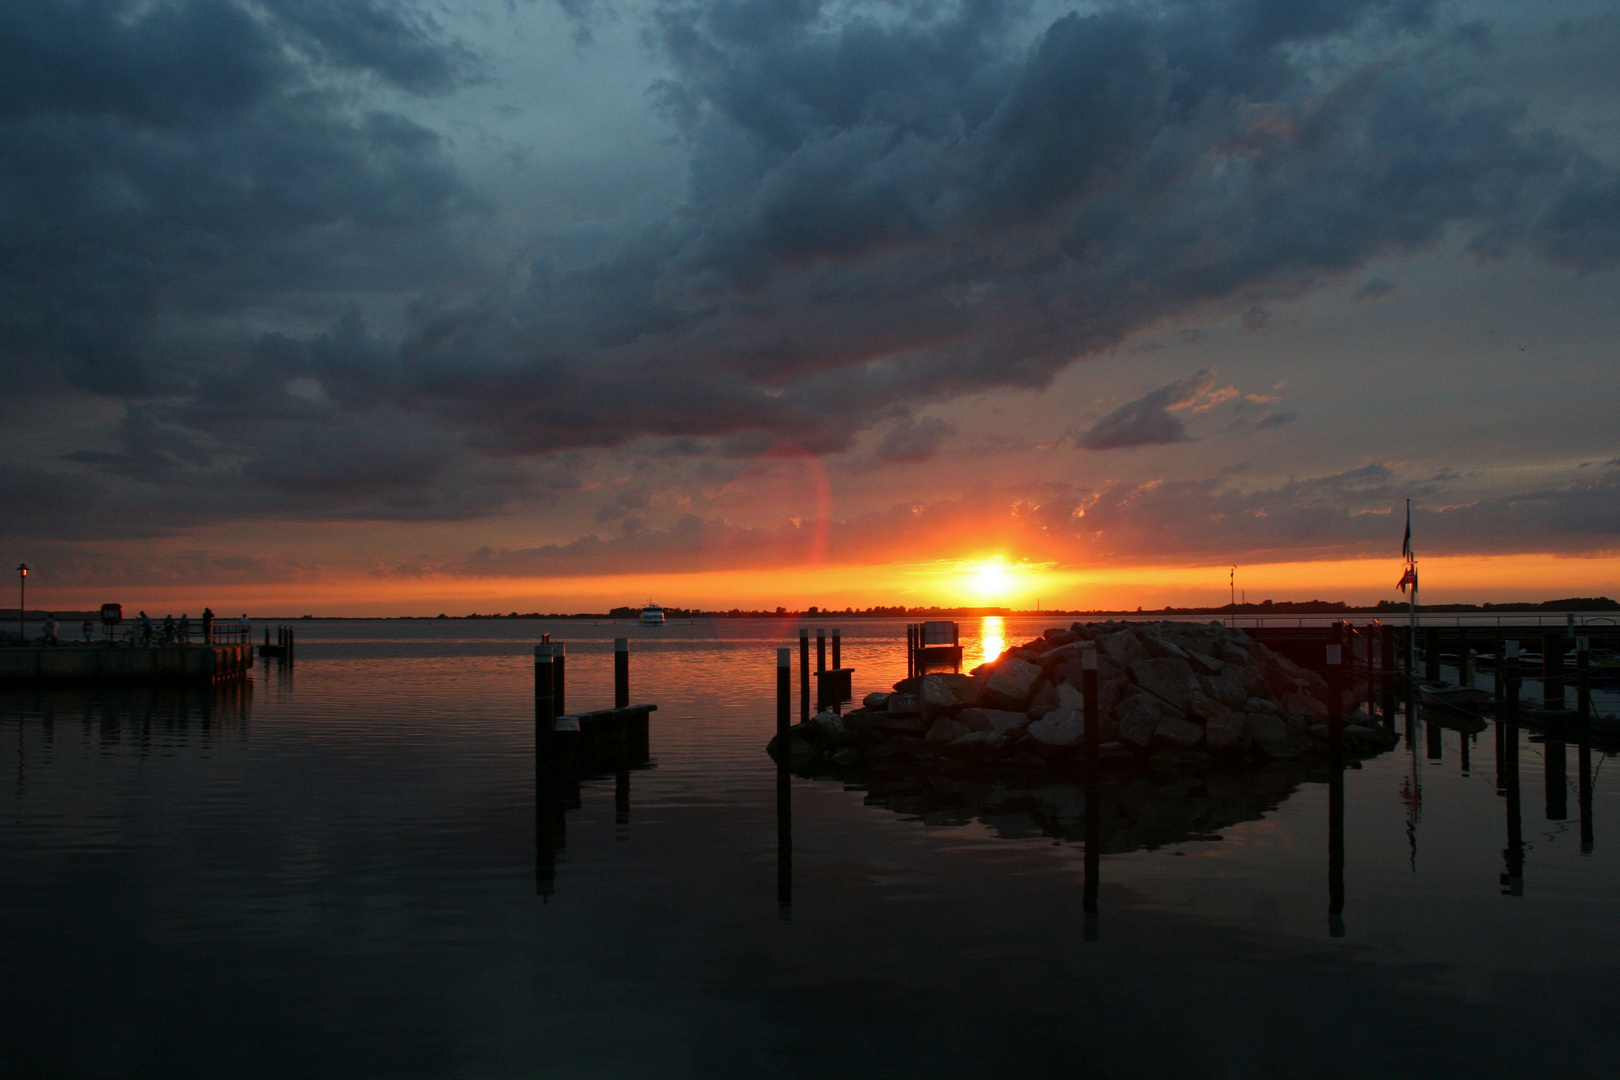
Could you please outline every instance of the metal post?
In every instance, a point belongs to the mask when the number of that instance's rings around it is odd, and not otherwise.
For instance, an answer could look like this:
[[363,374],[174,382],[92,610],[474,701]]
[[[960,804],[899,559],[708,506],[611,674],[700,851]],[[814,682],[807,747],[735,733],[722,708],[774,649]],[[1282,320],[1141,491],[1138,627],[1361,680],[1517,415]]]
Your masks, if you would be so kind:
[[832,669],[842,669],[841,656],[841,630],[838,628],[833,628],[831,632],[832,648]]
[[629,651],[627,638],[616,638],[614,642],[614,658],[615,708],[627,708],[630,702],[629,681]]

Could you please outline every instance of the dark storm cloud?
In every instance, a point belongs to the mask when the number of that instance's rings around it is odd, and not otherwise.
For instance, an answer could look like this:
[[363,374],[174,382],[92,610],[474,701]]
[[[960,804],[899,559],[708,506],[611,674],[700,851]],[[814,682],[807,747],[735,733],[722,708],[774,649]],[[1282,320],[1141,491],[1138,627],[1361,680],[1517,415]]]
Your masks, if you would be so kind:
[[[1044,387],[1058,371],[1160,321],[1292,295],[1378,256],[1422,248],[1459,229],[1483,256],[1524,249],[1584,273],[1611,266],[1620,250],[1620,184],[1614,171],[1464,80],[1439,78],[1410,57],[1463,48],[1426,3],[1391,0],[1167,0],[1065,15],[1031,30],[1027,5],[976,0],[941,6],[765,0],[662,2],[645,15],[647,40],[669,73],[655,93],[691,158],[680,208],[652,225],[602,224],[537,238],[517,280],[476,268],[466,212],[477,203],[438,132],[373,102],[445,93],[485,75],[474,52],[445,33],[418,4],[324,0],[180,0],[165,4],[45,0],[0,11],[0,359],[18,392],[93,394],[128,403],[125,425],[65,463],[130,486],[166,512],[460,516],[493,511],[524,484],[519,458],[654,439],[698,453],[755,455],[787,435],[814,454],[845,449],[857,433],[931,401],[997,387]],[[362,293],[413,301],[407,331],[375,340],[352,318],[324,335],[244,332],[238,326],[308,321],[307,299]],[[1183,436],[1167,406],[1144,406],[1095,438],[1111,446]],[[927,420],[894,437],[893,461],[925,456],[945,434]],[[583,19],[607,17],[608,6],[572,4]]]
[[954,426],[936,417],[926,417],[916,420],[908,416],[896,421],[886,433],[876,449],[875,456],[880,463],[915,464],[924,462],[936,456],[946,440],[956,433]]
[[1084,448],[1099,450],[1170,444],[1187,441],[1188,437],[1183,420],[1171,415],[1171,410],[1187,407],[1214,388],[1214,373],[1206,368],[1179,380],[1162,386],[1106,415],[1076,440]]

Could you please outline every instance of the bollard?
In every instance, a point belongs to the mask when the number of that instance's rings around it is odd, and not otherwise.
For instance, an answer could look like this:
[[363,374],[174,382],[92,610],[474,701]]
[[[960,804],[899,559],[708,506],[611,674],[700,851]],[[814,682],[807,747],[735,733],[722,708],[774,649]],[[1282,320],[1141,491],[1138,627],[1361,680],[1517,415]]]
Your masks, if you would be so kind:
[[779,741],[779,756],[784,760],[788,751],[787,742],[791,719],[791,649],[781,648],[777,650],[777,734]]
[[556,717],[566,715],[565,692],[566,677],[565,676],[566,651],[564,642],[552,642],[552,665],[554,709]]
[[832,669],[838,669],[842,668],[841,656],[841,631],[838,627],[831,630],[832,640]]
[[825,630],[817,627],[816,634],[816,669],[818,673],[826,669],[826,637]]
[[809,720],[810,694],[810,676],[808,627],[799,627],[799,634],[801,703],[801,721]]
[[616,638],[614,644],[614,666],[615,708],[627,708],[630,702],[629,683],[629,659],[628,638]]

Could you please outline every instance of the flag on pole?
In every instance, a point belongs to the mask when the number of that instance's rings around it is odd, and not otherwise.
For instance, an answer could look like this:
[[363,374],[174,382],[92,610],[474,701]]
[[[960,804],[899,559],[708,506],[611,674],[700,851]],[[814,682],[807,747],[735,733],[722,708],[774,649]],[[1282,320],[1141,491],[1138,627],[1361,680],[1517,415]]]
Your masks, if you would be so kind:
[[1405,533],[1403,539],[1402,554],[1403,558],[1408,557],[1411,552],[1410,546],[1411,534],[1410,505],[1410,498],[1406,502],[1406,518]]
[[1417,579],[1415,567],[1408,566],[1398,584],[1399,590],[1404,594],[1408,585],[1416,587]]

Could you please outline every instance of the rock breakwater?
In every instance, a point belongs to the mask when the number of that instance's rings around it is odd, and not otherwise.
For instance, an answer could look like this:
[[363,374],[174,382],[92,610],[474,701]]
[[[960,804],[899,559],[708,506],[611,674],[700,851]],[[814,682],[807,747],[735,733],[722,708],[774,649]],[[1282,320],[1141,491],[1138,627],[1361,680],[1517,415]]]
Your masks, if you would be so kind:
[[[868,694],[859,708],[841,715],[827,710],[789,730],[785,745],[773,737],[768,752],[796,767],[944,764],[1052,768],[1085,759],[1087,742],[1081,686],[1083,650],[1094,645],[1098,658],[1098,756],[1100,764],[1126,766],[1148,759],[1298,761],[1329,752],[1329,688],[1322,676],[1298,665],[1240,631],[1214,623],[1132,623],[1106,622],[1051,629],[966,674],[929,674],[896,682],[892,692]],[[1368,757],[1393,747],[1398,738],[1347,699],[1344,706],[1343,744],[1346,757]]]

